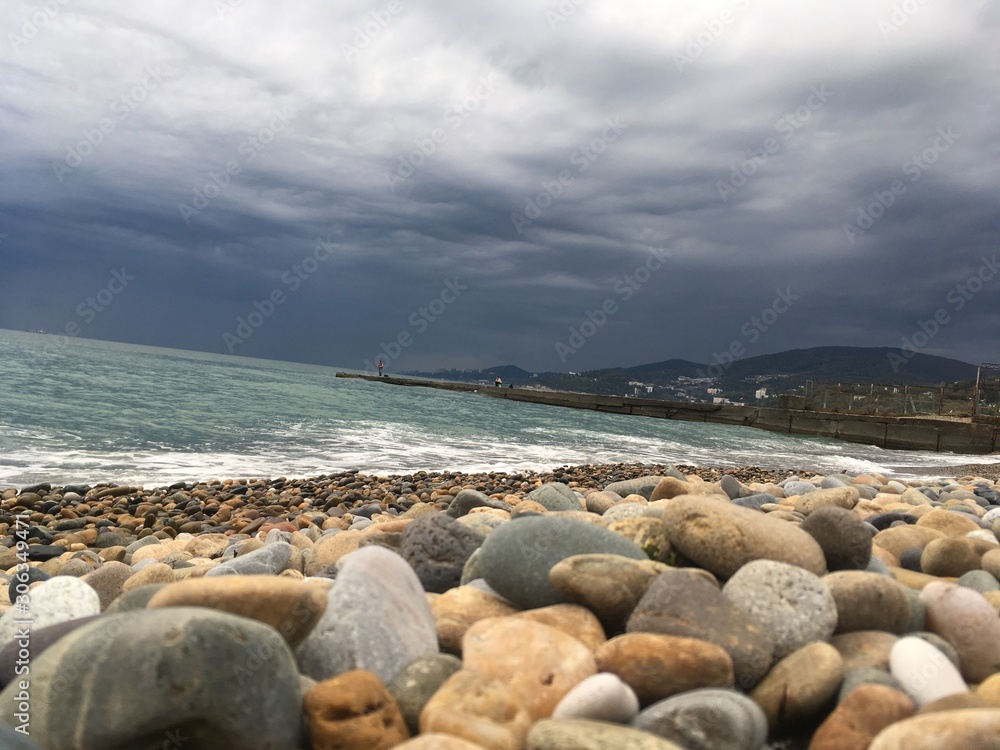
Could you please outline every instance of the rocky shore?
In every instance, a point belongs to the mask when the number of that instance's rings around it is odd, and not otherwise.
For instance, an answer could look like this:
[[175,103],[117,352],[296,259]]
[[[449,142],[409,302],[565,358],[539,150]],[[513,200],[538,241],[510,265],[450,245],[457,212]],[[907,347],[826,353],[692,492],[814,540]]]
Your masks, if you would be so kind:
[[899,480],[881,476],[660,465],[620,464],[561,468],[547,473],[426,473],[381,478],[352,472],[310,478],[207,481],[150,489],[107,484],[0,489],[0,748],[159,748],[495,750],[764,750],[1000,748],[1000,473],[995,465],[962,467],[958,477]]

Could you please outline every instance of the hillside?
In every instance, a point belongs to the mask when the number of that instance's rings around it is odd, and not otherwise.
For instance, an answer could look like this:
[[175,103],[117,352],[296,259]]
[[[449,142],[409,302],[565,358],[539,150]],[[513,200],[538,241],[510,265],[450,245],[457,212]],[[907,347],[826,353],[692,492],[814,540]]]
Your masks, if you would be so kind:
[[[719,395],[734,401],[753,401],[756,390],[766,387],[769,395],[791,392],[805,385],[806,381],[911,385],[935,385],[974,380],[976,372],[975,365],[957,360],[919,353],[907,359],[899,349],[887,347],[872,348],[854,347],[818,347],[792,350],[737,360],[725,366],[719,363],[697,363],[677,358],[625,368],[609,368],[576,373],[541,372],[531,373],[513,365],[506,365],[480,370],[440,370],[433,372],[409,372],[404,374],[444,380],[491,383],[499,374],[505,385],[512,383],[516,386],[530,385],[560,390],[620,395],[625,394],[672,400],[705,401]],[[720,394],[707,394],[708,388],[719,389]]]

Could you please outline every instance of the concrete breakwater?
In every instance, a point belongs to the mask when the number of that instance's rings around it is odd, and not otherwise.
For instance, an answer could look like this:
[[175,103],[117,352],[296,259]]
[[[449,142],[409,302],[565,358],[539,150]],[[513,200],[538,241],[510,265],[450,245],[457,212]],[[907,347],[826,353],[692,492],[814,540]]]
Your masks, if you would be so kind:
[[526,388],[499,388],[479,384],[338,372],[337,377],[360,379],[392,385],[415,386],[474,393],[516,401],[657,418],[745,426],[789,434],[812,435],[877,446],[888,449],[917,450],[974,454],[988,454],[1000,451],[1000,424],[966,419],[848,414],[779,408],[665,401],[639,398],[541,390]]

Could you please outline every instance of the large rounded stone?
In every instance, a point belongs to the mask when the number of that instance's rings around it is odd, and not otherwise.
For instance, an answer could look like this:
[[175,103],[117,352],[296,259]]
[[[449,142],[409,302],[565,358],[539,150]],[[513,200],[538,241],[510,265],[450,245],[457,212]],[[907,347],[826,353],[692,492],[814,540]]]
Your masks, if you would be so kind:
[[489,585],[508,600],[523,608],[535,608],[569,601],[549,581],[549,572],[556,563],[574,555],[590,553],[614,554],[639,560],[648,560],[648,556],[635,544],[601,527],[573,519],[550,516],[524,516],[504,524],[487,537],[476,558],[478,568]]
[[438,652],[437,635],[425,592],[412,569],[398,554],[380,546],[366,546],[345,557],[338,563],[336,580],[328,595],[326,613],[296,652],[301,673],[320,681],[354,669],[363,669],[374,672],[384,684],[390,684],[403,668],[421,655]]
[[872,537],[867,526],[854,512],[837,507],[823,507],[815,510],[801,523],[800,528],[808,533],[818,542],[824,553],[828,570],[864,570],[870,561],[872,552]]
[[885,549],[898,559],[906,549],[917,548],[922,550],[931,540],[944,538],[945,535],[938,531],[925,527],[918,527],[913,525],[891,527],[878,532],[872,539],[873,544]]
[[780,561],[803,568],[817,575],[826,573],[826,561],[822,550],[813,537],[793,524],[770,517],[757,511],[735,506],[727,500],[709,496],[703,497],[682,496],[673,499],[664,509],[664,519],[671,528],[671,544],[690,560],[722,578],[728,578],[748,562],[761,559]]
[[837,625],[837,611],[836,602],[822,579],[800,567],[770,560],[760,560],[746,564],[723,586],[723,594],[736,608],[772,636],[774,647],[774,658],[780,659],[813,641],[825,641],[831,637]]
[[664,564],[649,560],[638,560],[617,555],[595,555],[574,555],[558,562],[549,570],[549,579],[553,586],[570,601],[585,606],[595,613],[610,632],[623,630],[627,619],[655,577],[672,568]]
[[561,719],[586,719],[626,724],[633,720],[639,712],[640,704],[634,690],[617,675],[602,671],[585,679],[579,683],[566,694],[553,711],[552,718]]
[[925,705],[949,696],[966,693],[968,689],[959,671],[941,651],[924,639],[912,635],[899,640],[893,647],[890,657],[890,672],[899,682],[909,695],[913,696],[919,706]]
[[526,610],[510,615],[517,619],[522,619],[547,625],[575,638],[581,642],[593,652],[608,640],[599,620],[591,611],[584,607],[573,604],[559,604],[546,607]]
[[339,750],[343,748],[367,748],[371,750],[389,750],[410,737],[399,708],[387,689],[375,675],[363,670],[353,670],[316,684],[303,697],[303,708],[313,750]]
[[868,630],[877,630],[897,634],[905,632],[911,617],[909,600],[903,589],[895,580],[883,575],[861,571],[842,571],[829,574],[822,579],[836,602],[837,619],[836,632],[841,633]]
[[501,750],[518,750],[524,746],[524,739],[534,720],[517,695],[512,692],[507,682],[475,670],[463,669],[450,676],[430,698],[420,715],[420,730],[422,734],[441,733],[459,737],[479,747]]
[[749,695],[763,709],[772,730],[785,730],[814,717],[833,702],[843,678],[843,662],[837,650],[827,643],[814,642],[798,650],[778,663]]
[[483,543],[485,536],[461,524],[445,513],[436,513],[422,516],[411,522],[402,533],[400,553],[415,571],[425,590],[429,592],[442,593],[459,585],[463,568],[471,554]]
[[62,576],[57,576],[42,582],[30,590],[26,607],[16,605],[5,612],[0,620],[0,648],[13,641],[24,627],[24,623],[29,622],[32,629],[37,629],[74,619],[100,614],[101,604],[97,592],[90,586],[78,578]]
[[[0,726],[0,746],[6,750],[40,750],[40,748],[23,733],[14,728],[5,726]],[[26,732],[30,731],[30,724],[25,731]]]
[[581,641],[550,626],[514,617],[483,620],[470,627],[463,641],[463,668],[487,675],[508,685],[511,692],[534,719],[549,716],[562,698],[578,683],[597,672],[594,654]]
[[683,480],[672,476],[668,476],[661,479],[654,489],[649,497],[649,502],[655,502],[666,499],[671,499],[682,495],[705,496],[718,496],[728,503],[729,497],[718,484]]
[[294,551],[292,545],[284,541],[274,542],[252,552],[221,563],[206,573],[206,577],[229,575],[267,575],[276,576],[288,566]]
[[629,633],[613,638],[596,650],[597,669],[615,674],[632,687],[642,704],[647,705],[679,693],[705,687],[732,687],[734,680],[732,659],[723,648],[704,640],[652,633]]
[[574,491],[564,484],[555,482],[542,485],[525,496],[525,500],[537,503],[549,511],[577,511],[582,510],[583,506]]
[[795,504],[795,510],[807,516],[820,509],[833,507],[849,510],[853,509],[860,497],[860,490],[854,486],[844,486],[842,487],[817,489],[802,496]]
[[982,529],[974,519],[959,513],[937,509],[925,514],[917,520],[916,526],[934,529],[948,536],[963,536],[968,533]]
[[706,688],[691,691],[662,700],[645,709],[632,721],[631,726],[662,737],[688,750],[761,750],[768,736],[767,720],[761,708],[747,696],[732,690]]
[[300,645],[319,621],[327,607],[327,591],[319,586],[288,578],[275,576],[244,575],[189,579],[168,585],[153,596],[147,604],[147,609],[183,606],[201,606],[254,619],[269,625],[282,634],[293,649]]
[[896,722],[913,716],[916,710],[914,702],[904,693],[883,685],[864,684],[853,690],[827,718],[814,734],[810,746],[810,750],[867,750],[875,736]]
[[1000,618],[991,604],[978,592],[949,583],[936,582],[926,585],[921,593],[921,599],[926,608],[926,625],[928,630],[939,635],[954,646],[959,656],[962,674],[966,680],[977,683],[1000,671]]
[[450,654],[461,655],[461,644],[467,629],[476,622],[487,618],[511,615],[519,611],[495,596],[468,585],[451,589],[430,601],[430,608],[435,621],[435,625],[440,648]]
[[545,719],[534,724],[527,735],[524,750],[608,750],[613,747],[625,750],[686,750],[675,744],[650,733],[609,723],[575,719]]
[[893,724],[878,734],[870,745],[869,750],[941,750],[945,748],[968,750],[997,750],[1000,746],[1000,709],[965,709],[939,712],[916,716]]
[[629,633],[648,632],[703,639],[724,648],[732,658],[736,683],[745,690],[752,688],[770,668],[773,660],[773,641],[761,626],[735,607],[706,577],[681,568],[663,573],[651,584],[628,620],[626,629]]
[[888,671],[891,651],[899,638],[891,633],[878,630],[863,631],[859,630],[836,635],[831,640],[831,644],[836,648],[843,658],[845,671],[860,669],[873,669]]
[[947,537],[930,541],[923,550],[920,560],[921,571],[926,574],[941,577],[958,577],[970,571],[980,569],[981,555],[977,553],[972,541],[964,537]]
[[96,569],[80,578],[86,583],[92,587],[98,594],[102,612],[108,609],[111,603],[122,594],[124,584],[134,573],[131,567],[120,562],[110,561],[104,563]]
[[[280,635],[269,627],[248,619],[201,608],[173,608],[108,615],[63,637],[31,663],[31,737],[48,750],[120,748],[160,748],[170,733],[185,737],[192,747],[237,747],[249,750],[284,750],[301,745],[301,700],[293,655]],[[11,718],[17,709],[17,683],[12,683],[0,695],[0,716]]]
[[93,622],[100,615],[93,615],[87,617],[61,622],[38,629],[30,628],[30,657],[26,658],[21,647],[20,638],[16,638],[0,650],[0,689],[11,683],[17,681],[18,673],[25,674],[25,669],[31,669],[31,659],[37,658],[48,648],[67,634],[78,628]]

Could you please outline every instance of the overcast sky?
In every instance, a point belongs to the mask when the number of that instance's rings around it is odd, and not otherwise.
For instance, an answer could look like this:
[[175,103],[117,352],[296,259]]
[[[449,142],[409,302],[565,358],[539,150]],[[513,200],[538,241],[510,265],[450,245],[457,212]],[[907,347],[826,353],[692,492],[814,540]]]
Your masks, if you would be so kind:
[[710,363],[729,350],[739,357],[824,345],[902,346],[973,362],[1000,361],[1000,266],[1000,2],[971,0],[719,0],[300,0],[286,3],[264,0],[8,0],[0,10],[0,327],[360,368],[382,357],[389,371],[516,364],[535,371],[627,366],[677,357]]

